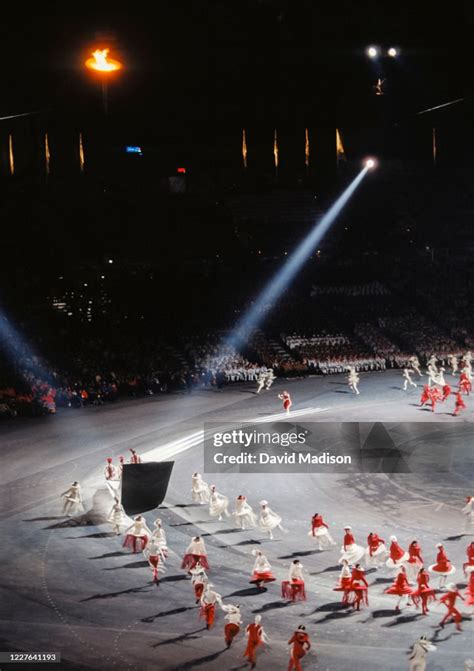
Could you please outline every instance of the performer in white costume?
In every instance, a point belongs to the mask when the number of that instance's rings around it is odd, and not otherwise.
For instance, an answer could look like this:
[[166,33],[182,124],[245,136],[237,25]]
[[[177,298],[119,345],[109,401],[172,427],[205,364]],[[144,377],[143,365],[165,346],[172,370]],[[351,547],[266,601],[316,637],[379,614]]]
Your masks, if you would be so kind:
[[198,503],[204,505],[209,503],[210,495],[210,488],[208,484],[204,482],[200,473],[195,472],[192,476],[192,498],[194,503]]
[[162,522],[160,518],[157,518],[154,523],[154,529],[152,533],[152,538],[158,545],[164,560],[168,557],[168,548],[167,543],[166,534],[162,526]]
[[305,585],[303,570],[303,566],[299,560],[294,560],[290,566],[288,580],[282,581],[282,598],[289,599],[292,601],[299,601],[306,600]]
[[215,484],[210,487],[209,514],[213,517],[217,517],[220,522],[223,514],[227,517],[231,516],[228,511],[229,499],[225,496],[217,492]]
[[247,502],[245,495],[238,495],[236,502],[236,510],[232,514],[236,525],[243,530],[256,528],[258,520],[251,506]]
[[121,528],[127,525],[131,521],[126,514],[122,505],[116,496],[111,510],[109,515],[108,520],[114,527],[116,535],[119,535],[121,532]]
[[348,384],[350,389],[357,395],[361,394],[360,393],[358,388],[358,384],[360,380],[360,378],[356,371],[354,367],[349,367],[349,373],[347,377]]
[[153,581],[157,583],[159,582],[159,572],[164,572],[164,563],[165,557],[163,554],[161,549],[156,540],[152,537],[146,547],[144,548],[143,553],[151,568],[153,572]]
[[63,512],[64,515],[70,516],[74,513],[80,512],[84,512],[84,508],[82,500],[81,489],[80,484],[76,481],[72,483],[69,489],[62,493],[60,496],[65,498]]
[[186,569],[189,573],[192,568],[196,567],[197,563],[199,562],[203,568],[209,570],[209,566],[206,547],[204,542],[200,536],[197,536],[192,539],[185,552],[182,563],[181,568]]
[[118,473],[116,467],[113,465],[112,460],[113,461],[110,457],[106,459],[107,463],[107,464],[104,468],[104,476],[106,480],[114,480],[118,479]]
[[269,370],[266,376],[265,383],[265,389],[270,389],[276,377],[274,373],[273,369],[269,369]]
[[404,379],[403,390],[406,391],[408,385],[412,386],[417,387],[417,384],[413,382],[412,378],[411,380],[411,375],[413,375],[412,371],[406,368],[405,368],[402,376]]
[[420,364],[419,360],[417,356],[413,356],[409,358],[409,363],[415,372],[420,376],[422,376],[422,374],[420,368]]
[[409,660],[409,671],[426,671],[427,665],[426,659],[429,652],[436,650],[436,647],[429,641],[428,641],[426,636],[421,636],[419,640],[414,644]]
[[257,585],[255,586],[262,590],[262,583],[272,582],[276,580],[271,570],[271,566],[266,557],[261,550],[254,549],[251,553],[255,556],[255,560],[252,574],[249,583]]
[[125,530],[126,536],[122,547],[132,547],[133,553],[137,553],[137,540],[141,541],[141,546],[140,550],[143,551],[147,545],[152,534],[146,523],[145,517],[139,515],[134,518],[134,522]]
[[195,598],[195,602],[199,603],[205,588],[208,582],[208,577],[204,568],[199,561],[198,561],[194,567],[189,570],[191,577],[191,582],[193,586],[194,590]]
[[449,356],[448,361],[452,369],[452,375],[455,375],[457,372],[459,367],[458,363],[458,359],[456,355],[455,356],[454,354]]
[[370,532],[367,538],[367,546],[365,552],[365,563],[367,567],[372,567],[379,568],[384,565],[387,557],[387,549],[384,540],[377,535],[376,533]]
[[285,530],[281,524],[282,519],[279,515],[272,511],[268,504],[267,500],[263,500],[259,502],[261,507],[258,523],[260,530],[264,532],[267,532],[271,540],[274,538],[272,533],[275,528],[279,528],[283,533]]
[[225,617],[226,623],[224,630],[224,636],[227,649],[231,647],[234,638],[238,635],[242,621],[240,607],[241,606],[229,604],[227,605],[223,604],[220,608],[226,613]]
[[345,559],[350,564],[357,564],[365,554],[365,549],[355,543],[355,539],[350,526],[344,526],[344,535],[343,544],[341,548],[341,556],[338,561],[341,565]]
[[469,531],[474,525],[474,496],[466,496],[466,503],[461,512],[464,514],[464,530]]
[[266,382],[266,374],[262,372],[260,372],[257,378],[257,389],[256,393],[259,394],[264,387]]

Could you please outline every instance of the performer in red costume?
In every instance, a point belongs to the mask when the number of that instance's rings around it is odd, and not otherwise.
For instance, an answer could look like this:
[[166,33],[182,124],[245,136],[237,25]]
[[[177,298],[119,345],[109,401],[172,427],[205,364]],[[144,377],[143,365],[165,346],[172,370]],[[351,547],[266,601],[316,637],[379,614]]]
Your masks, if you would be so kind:
[[342,564],[342,568],[339,577],[337,586],[333,588],[333,591],[339,591],[343,592],[342,601],[343,604],[348,604],[352,581],[352,576],[350,568],[347,560],[343,560]]
[[468,586],[466,591],[465,594],[466,595],[465,604],[472,607],[474,606],[474,570],[470,572]]
[[417,578],[417,589],[411,595],[417,609],[421,601],[422,610],[422,614],[425,615],[429,612],[428,605],[431,602],[436,600],[435,591],[429,584],[429,574],[424,568],[420,568]]
[[133,464],[138,464],[142,463],[142,459],[141,458],[134,449],[130,448],[129,447],[129,451],[131,452],[130,462],[128,463]]
[[196,603],[199,603],[205,588],[208,582],[208,578],[204,568],[198,560],[195,567],[190,569],[189,572],[192,578],[192,584],[194,589],[195,599]]
[[216,603],[222,607],[222,596],[210,588],[213,587],[212,583],[207,583],[201,598],[201,605],[199,617],[205,619],[206,625],[206,629],[210,629],[213,625],[215,620],[215,609]]
[[356,611],[360,611],[360,605],[362,602],[368,605],[368,583],[365,577],[365,572],[363,568],[361,568],[360,564],[358,564],[352,569],[351,580],[351,591],[354,595],[351,605]]
[[115,467],[113,466],[112,462],[112,458],[106,458],[107,464],[104,469],[104,475],[107,481],[108,480],[115,480],[117,477],[117,471]]
[[182,563],[181,568],[189,571],[196,566],[198,562],[206,569],[209,570],[209,566],[205,544],[201,537],[198,536],[193,538],[186,550]]
[[467,373],[463,371],[460,376],[459,385],[459,391],[465,394],[469,395],[472,389],[472,384]]
[[311,524],[312,528],[308,535],[312,536],[318,545],[318,549],[321,550],[327,549],[336,544],[329,532],[329,526],[325,522],[321,514],[317,513],[312,517]]
[[341,550],[342,554],[338,561],[341,565],[345,558],[350,564],[355,564],[361,560],[365,552],[364,548],[356,544],[354,535],[352,533],[352,527],[348,525],[344,527],[344,533],[343,544]]
[[224,635],[226,647],[230,648],[235,637],[240,631],[240,625],[242,624],[240,606],[238,605],[223,605],[222,608],[226,613],[225,618],[227,621],[224,628]]
[[397,568],[403,564],[408,561],[409,557],[408,553],[399,545],[396,536],[391,536],[389,539],[391,544],[389,550],[389,557],[386,562],[386,566],[392,569]]
[[378,568],[384,564],[386,560],[387,550],[386,551],[385,541],[379,537],[376,533],[370,532],[367,538],[367,547],[365,551],[365,563],[367,567],[373,567]]
[[140,550],[143,551],[147,545],[152,534],[147,525],[144,516],[139,515],[134,518],[134,522],[125,530],[126,536],[122,547],[132,547],[133,553],[137,553],[137,541],[139,540],[141,544]]
[[247,657],[252,669],[256,667],[257,657],[256,657],[258,648],[264,645],[267,639],[266,635],[261,624],[261,615],[256,615],[254,621],[254,622],[247,626],[246,630],[247,638],[247,645],[244,654],[245,657]]
[[287,391],[283,391],[281,395],[280,393],[277,397],[283,401],[283,407],[285,411],[289,414],[291,406],[292,406],[292,401],[290,395]]
[[430,399],[430,389],[429,385],[425,384],[423,387],[423,389],[420,400],[420,406],[423,407]]
[[442,399],[443,403],[451,395],[452,389],[449,384],[445,383],[442,388],[442,395],[443,393]]
[[288,671],[302,671],[301,660],[311,648],[311,643],[305,627],[306,626],[300,625],[294,633],[288,642],[288,645],[292,646],[290,649],[290,659],[288,667]]
[[398,613],[402,612],[400,607],[403,600],[407,606],[409,598],[414,591],[409,584],[404,566],[401,566],[393,584],[385,590],[385,593],[399,596],[395,610]]
[[270,564],[262,551],[255,549],[251,551],[255,557],[255,561],[252,574],[249,582],[256,585],[259,589],[263,589],[262,585],[268,582],[272,582],[276,580],[272,573]]
[[463,565],[463,571],[466,576],[471,572],[474,571],[474,540],[466,548],[467,561]]
[[451,563],[448,558],[442,544],[437,544],[438,552],[436,559],[436,563],[430,566],[429,566],[428,570],[435,573],[440,576],[439,589],[443,588],[446,582],[447,577],[455,573],[456,569]]
[[431,408],[432,412],[435,412],[436,404],[437,402],[441,401],[443,397],[442,394],[441,390],[437,387],[433,387],[430,391]]
[[306,601],[305,584],[303,574],[303,566],[299,560],[294,560],[290,566],[289,575],[289,579],[282,582],[282,598],[289,599],[292,601]]
[[442,603],[447,607],[448,611],[439,624],[442,629],[449,619],[453,618],[457,631],[462,631],[461,624],[462,618],[461,614],[456,607],[456,600],[463,597],[462,596],[454,583],[449,583],[446,587],[447,593],[440,598],[440,602]]
[[462,409],[463,411],[466,407],[466,405],[462,397],[460,391],[456,392],[455,404],[455,408],[453,414],[455,416],[457,416]]
[[417,577],[419,569],[423,567],[424,562],[421,554],[421,550],[420,546],[416,540],[415,540],[410,543],[408,550],[409,558],[406,564],[407,575],[410,582],[415,581]]

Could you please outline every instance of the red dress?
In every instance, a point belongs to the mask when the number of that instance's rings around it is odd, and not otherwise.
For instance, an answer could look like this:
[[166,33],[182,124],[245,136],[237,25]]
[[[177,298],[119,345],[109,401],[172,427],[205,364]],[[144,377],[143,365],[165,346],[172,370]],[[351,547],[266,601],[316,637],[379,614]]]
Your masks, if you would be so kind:
[[467,558],[467,562],[464,563],[463,566],[464,573],[466,573],[466,569],[471,566],[474,567],[474,544],[472,541],[468,546],[466,550]]
[[454,573],[453,567],[446,554],[444,548],[440,548],[436,560],[436,564],[430,566],[429,570],[436,573],[450,575],[448,574]]
[[393,584],[388,588],[384,591],[388,594],[396,595],[398,596],[411,595],[413,591],[412,587],[409,585],[407,577],[405,573],[401,572],[397,576]]
[[395,541],[392,541],[390,547],[389,553],[390,557],[391,560],[392,558],[393,563],[398,563],[404,556],[406,554],[402,547]]
[[421,548],[417,543],[415,544],[411,543],[408,549],[409,556],[408,563],[418,565],[416,566],[422,567],[424,563],[423,559],[421,555]]
[[304,657],[311,646],[308,634],[301,631],[296,631],[288,642],[288,645],[293,645],[290,653],[290,662],[288,666],[288,671],[301,671],[302,668],[300,660]]
[[473,570],[470,574],[469,581],[467,589],[465,593],[466,595],[465,604],[468,606],[473,606],[474,604],[474,572]]
[[259,646],[263,645],[263,633],[261,625],[253,623],[248,625],[246,630],[247,634],[247,645],[244,654],[244,656],[248,658],[248,661],[255,665],[256,661],[256,653]]
[[367,542],[369,550],[369,555],[372,557],[378,549],[380,545],[384,544],[385,542],[384,540],[380,538],[377,534],[373,533],[374,534],[369,535],[367,539]]
[[429,575],[425,572],[423,572],[418,575],[417,580],[417,589],[412,593],[412,597],[415,604],[418,607],[421,599],[423,609],[425,612],[427,603],[436,600],[435,591],[429,584]]
[[351,578],[351,585],[350,589],[354,594],[354,603],[358,604],[362,601],[368,606],[368,585],[367,581],[365,577],[365,572],[361,569],[353,568]]

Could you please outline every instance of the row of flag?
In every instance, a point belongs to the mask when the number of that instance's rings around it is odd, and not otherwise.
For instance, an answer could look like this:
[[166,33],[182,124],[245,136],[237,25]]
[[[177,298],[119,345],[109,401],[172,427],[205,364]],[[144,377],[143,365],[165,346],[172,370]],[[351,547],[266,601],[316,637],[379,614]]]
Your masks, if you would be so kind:
[[[48,133],[45,133],[43,142],[44,146],[44,162],[46,175],[50,175],[51,161],[51,154]],[[336,150],[336,162],[345,161],[346,155],[340,131],[336,127],[336,140],[335,144]],[[15,164],[13,135],[9,133],[8,140],[8,147],[9,169],[11,175],[15,175]],[[306,168],[309,169],[310,165],[310,138],[309,129],[306,127],[304,138],[304,159]],[[79,167],[81,172],[84,172],[85,162],[85,153],[82,133],[79,133],[78,142]],[[245,170],[248,166],[248,154],[246,130],[242,129],[242,162]],[[279,150],[277,129],[274,129],[273,144],[274,166],[277,173],[279,164]],[[436,164],[437,156],[437,146],[436,129],[432,128],[432,155],[433,163]]]

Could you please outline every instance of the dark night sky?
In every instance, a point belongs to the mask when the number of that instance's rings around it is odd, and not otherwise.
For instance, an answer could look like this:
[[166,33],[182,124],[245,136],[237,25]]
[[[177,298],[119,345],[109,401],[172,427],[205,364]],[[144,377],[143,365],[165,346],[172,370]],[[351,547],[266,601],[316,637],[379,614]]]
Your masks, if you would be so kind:
[[217,2],[206,0],[180,1],[162,3],[80,3],[42,2],[33,13],[13,9],[4,17],[1,43],[3,92],[0,111],[7,113],[45,106],[80,110],[92,104],[94,89],[82,65],[97,32],[110,31],[116,35],[116,50],[128,64],[112,94],[116,102],[116,112],[134,124],[155,126],[162,121],[216,123],[283,122],[310,118],[324,123],[331,118],[355,125],[366,124],[373,100],[371,85],[375,72],[362,51],[368,43],[400,45],[405,56],[396,63],[387,62],[393,113],[409,114],[420,106],[435,104],[473,91],[472,52],[474,10],[471,3],[452,3],[442,13],[428,2],[337,2],[325,4],[299,0],[253,0]]

